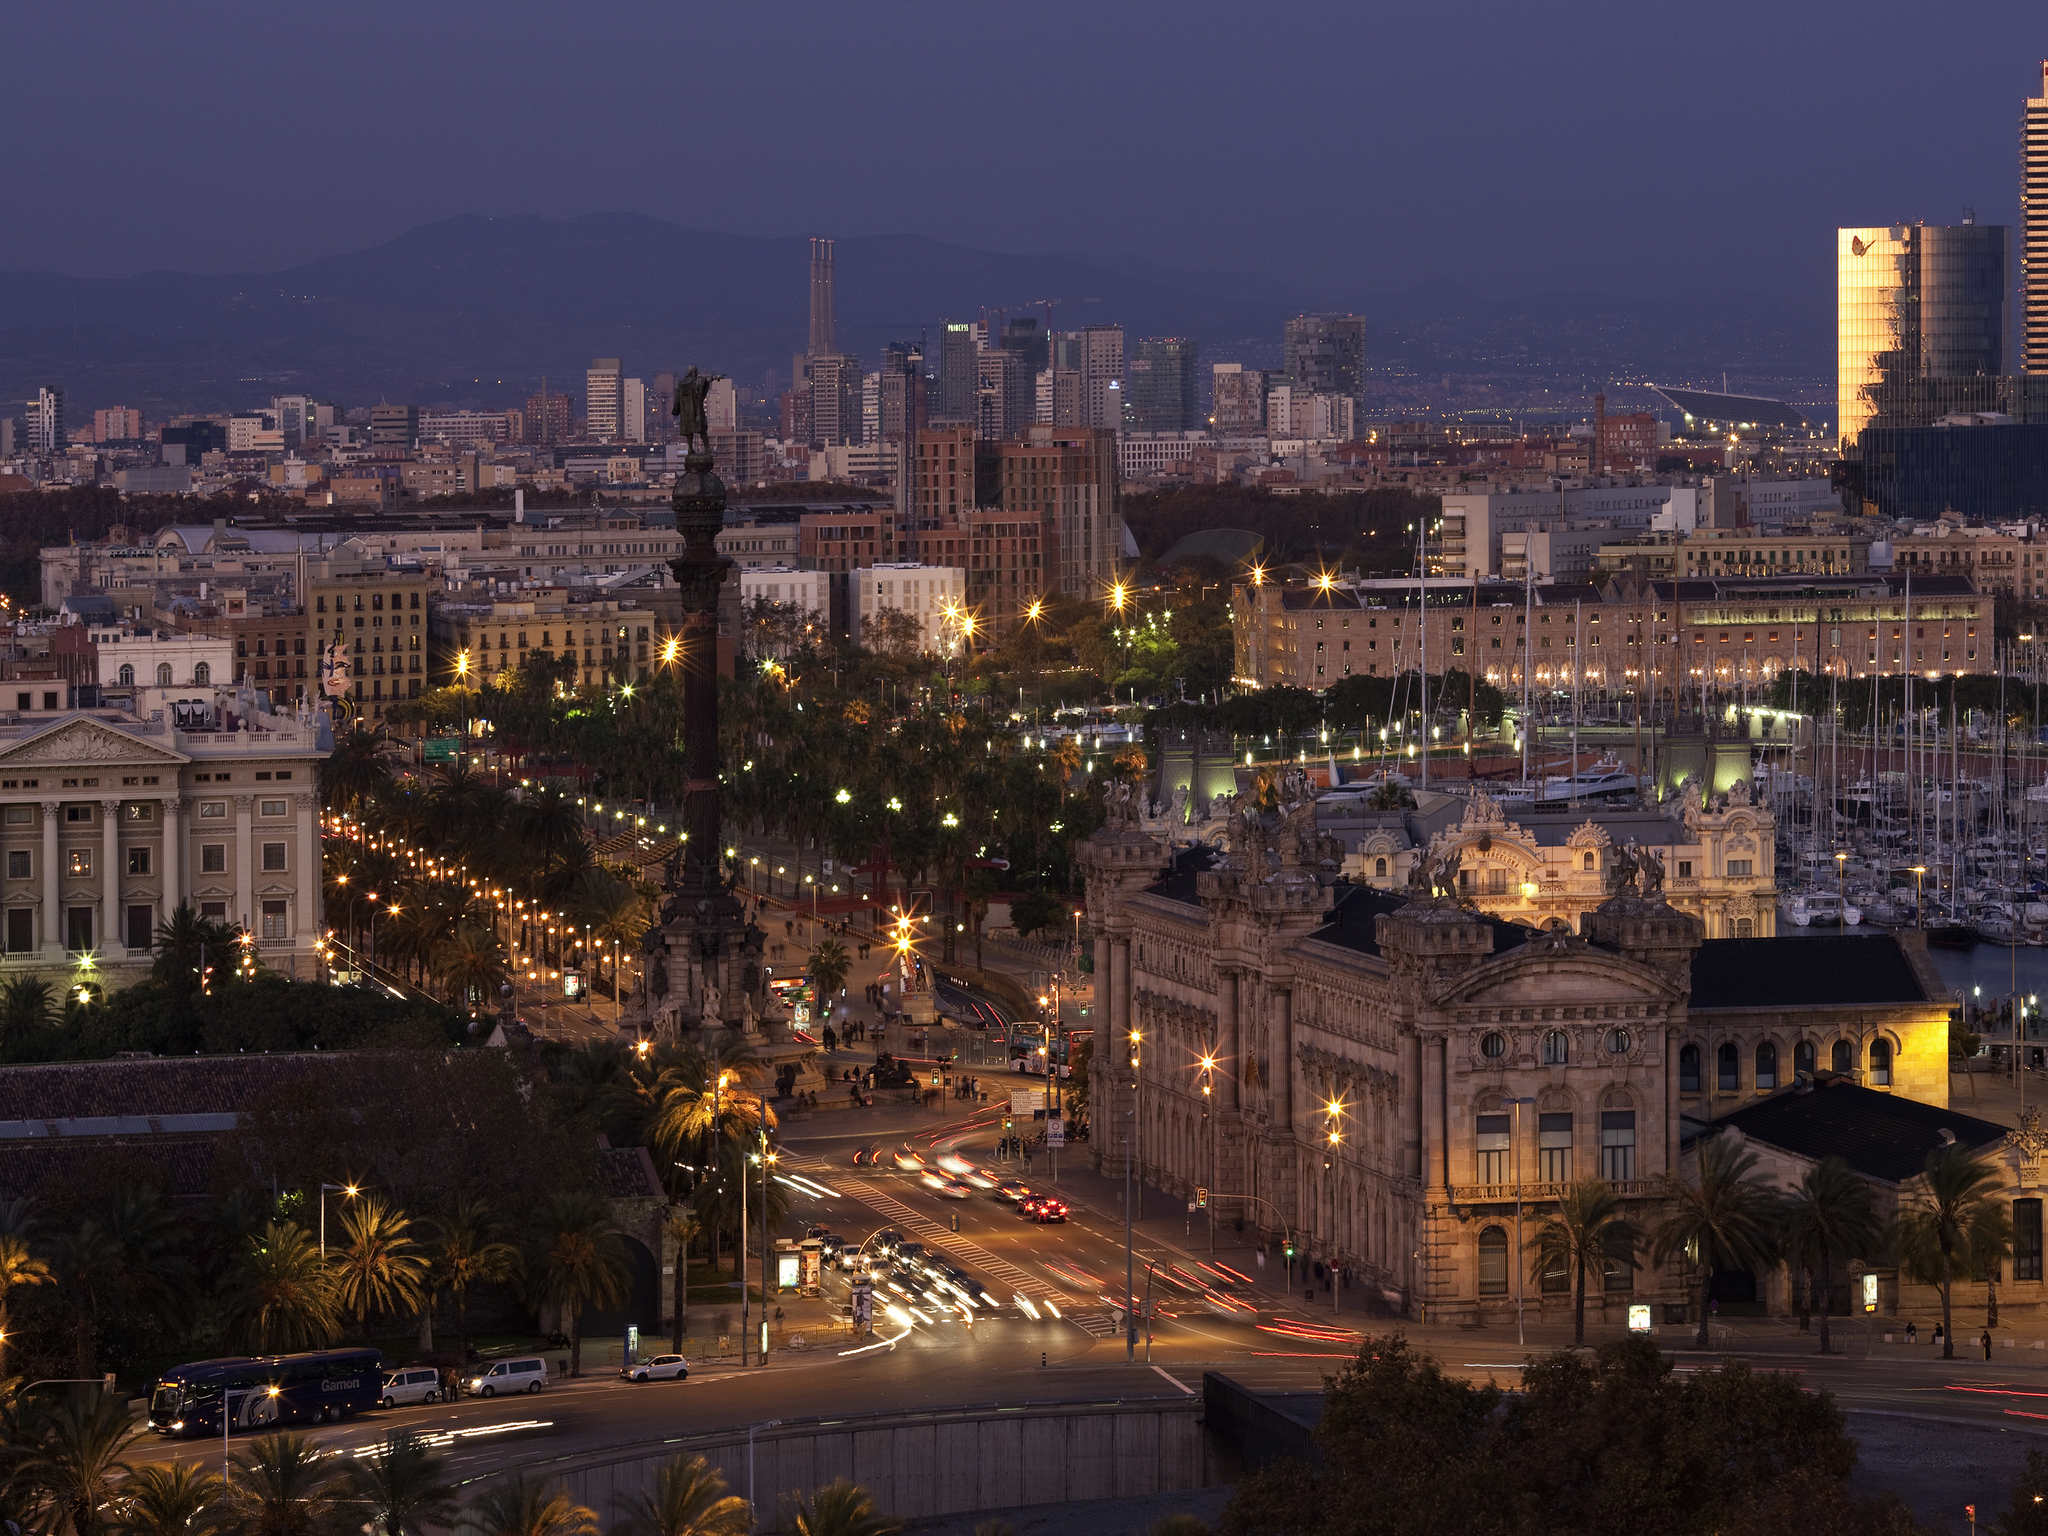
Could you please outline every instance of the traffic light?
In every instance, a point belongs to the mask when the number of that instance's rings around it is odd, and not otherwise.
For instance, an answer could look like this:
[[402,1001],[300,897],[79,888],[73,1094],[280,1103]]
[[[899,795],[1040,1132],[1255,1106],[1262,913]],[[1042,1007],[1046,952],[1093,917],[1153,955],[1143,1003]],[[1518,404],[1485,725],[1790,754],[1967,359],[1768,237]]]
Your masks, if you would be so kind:
[[1295,1251],[1293,1243],[1289,1240],[1284,1245],[1284,1256],[1287,1260],[1291,1261],[1295,1255]]
[[1011,1115],[1005,1114],[1003,1122],[1003,1129],[1007,1133],[1013,1130],[1013,1121]]

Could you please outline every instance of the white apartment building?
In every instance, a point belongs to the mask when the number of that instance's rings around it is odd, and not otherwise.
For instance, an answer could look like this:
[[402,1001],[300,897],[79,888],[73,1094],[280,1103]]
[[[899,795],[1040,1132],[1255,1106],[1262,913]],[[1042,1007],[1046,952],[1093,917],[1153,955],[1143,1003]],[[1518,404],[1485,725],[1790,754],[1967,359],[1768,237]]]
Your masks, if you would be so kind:
[[1211,442],[1207,433],[1198,431],[1163,433],[1125,433],[1118,438],[1119,473],[1126,481],[1156,478],[1192,460],[1197,450]]
[[146,718],[160,709],[178,717],[179,707],[210,708],[217,688],[235,680],[235,660],[231,638],[123,624],[89,626],[96,654],[96,679],[104,694],[118,693],[121,706]]
[[622,441],[640,443],[648,442],[647,423],[647,386],[643,378],[631,377],[623,381],[621,397],[621,416],[619,436]]
[[961,637],[953,616],[964,607],[967,575],[963,568],[904,563],[885,563],[852,571],[851,638],[856,645],[866,643],[863,634],[876,614],[888,609],[907,613],[919,623],[919,648],[929,653],[951,655],[960,650]]
[[621,365],[619,358],[596,358],[586,372],[586,434],[589,439],[601,442],[617,441],[619,435],[622,398]]
[[203,915],[251,930],[263,964],[299,977],[315,976],[322,929],[318,765],[326,753],[312,718],[264,714],[251,696],[222,688],[180,725],[162,711],[145,718],[112,708],[41,713],[0,712],[0,978],[32,973],[65,984],[118,985],[148,972],[156,927],[184,902]]

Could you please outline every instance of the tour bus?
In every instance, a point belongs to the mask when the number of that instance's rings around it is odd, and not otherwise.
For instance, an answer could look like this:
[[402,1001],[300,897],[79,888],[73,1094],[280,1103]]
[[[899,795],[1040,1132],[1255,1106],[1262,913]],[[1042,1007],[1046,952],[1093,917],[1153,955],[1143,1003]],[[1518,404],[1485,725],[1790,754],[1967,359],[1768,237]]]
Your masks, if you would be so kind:
[[230,1357],[182,1365],[165,1372],[153,1388],[148,1415],[151,1429],[166,1435],[223,1435],[222,1408],[225,1399],[230,1429],[256,1429],[301,1422],[325,1422],[376,1407],[382,1394],[382,1356],[375,1349],[341,1349],[259,1357]]

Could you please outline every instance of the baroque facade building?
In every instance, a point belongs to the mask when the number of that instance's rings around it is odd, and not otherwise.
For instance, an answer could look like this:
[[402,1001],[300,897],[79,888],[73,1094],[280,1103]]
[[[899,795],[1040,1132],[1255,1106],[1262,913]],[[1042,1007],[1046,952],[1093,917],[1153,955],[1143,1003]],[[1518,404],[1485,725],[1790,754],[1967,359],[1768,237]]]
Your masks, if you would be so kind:
[[[1340,846],[1318,826],[1306,782],[1294,781],[1265,812],[1248,796],[1233,810],[1227,847],[1174,851],[1124,813],[1083,845],[1103,1045],[1091,1063],[1091,1155],[1103,1173],[1120,1174],[1128,1155],[1145,1178],[1181,1194],[1207,1189],[1219,1218],[1289,1244],[1348,1288],[1405,1315],[1444,1321],[1510,1317],[1518,1294],[1531,1311],[1569,1308],[1570,1276],[1515,1257],[1518,1204],[1526,1238],[1565,1185],[1593,1175],[1613,1184],[1639,1230],[1654,1222],[1691,1130],[1786,1086],[1796,1071],[1843,1070],[1876,1091],[1946,1104],[1948,1006],[1932,970],[1891,935],[1792,940],[1703,938],[1701,920],[1674,906],[1652,871],[1618,870],[1576,933],[1557,918],[1542,928],[1502,921],[1461,900],[1454,862],[1440,857],[1398,892],[1343,881]],[[1614,1320],[1632,1302],[1661,1303],[1673,1321],[1686,1302],[1686,1277],[1634,1256],[1589,1279],[1589,1308]]]

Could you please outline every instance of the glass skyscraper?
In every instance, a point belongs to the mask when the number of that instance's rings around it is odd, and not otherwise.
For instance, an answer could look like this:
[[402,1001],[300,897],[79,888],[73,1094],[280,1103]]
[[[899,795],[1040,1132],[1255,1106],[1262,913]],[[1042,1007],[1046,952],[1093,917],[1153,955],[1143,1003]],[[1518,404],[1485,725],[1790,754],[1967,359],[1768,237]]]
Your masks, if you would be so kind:
[[1197,395],[1197,345],[1193,339],[1178,337],[1143,338],[1127,364],[1124,393],[1124,408],[1127,428],[1140,433],[1181,432],[1195,429],[1200,423]]
[[2004,226],[1967,223],[1956,226],[1910,225],[1838,229],[1838,440],[1845,454],[1852,453],[1865,427],[1922,427],[1954,412],[2011,411],[2014,407],[2008,369],[2010,230]]

